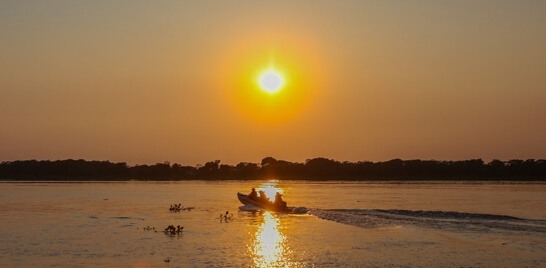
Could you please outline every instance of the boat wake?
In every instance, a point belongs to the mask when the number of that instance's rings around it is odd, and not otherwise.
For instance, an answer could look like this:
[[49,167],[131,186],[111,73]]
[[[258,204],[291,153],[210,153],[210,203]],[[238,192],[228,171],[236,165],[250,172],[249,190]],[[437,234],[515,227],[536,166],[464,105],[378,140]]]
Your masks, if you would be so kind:
[[490,231],[517,231],[539,233],[546,234],[546,220],[539,220],[527,219],[503,215],[484,214],[457,212],[439,211],[405,210],[358,209],[357,209],[311,209],[309,213],[323,219],[364,228],[391,228],[401,226],[410,225],[427,228],[431,228],[444,230],[463,231],[492,232]]

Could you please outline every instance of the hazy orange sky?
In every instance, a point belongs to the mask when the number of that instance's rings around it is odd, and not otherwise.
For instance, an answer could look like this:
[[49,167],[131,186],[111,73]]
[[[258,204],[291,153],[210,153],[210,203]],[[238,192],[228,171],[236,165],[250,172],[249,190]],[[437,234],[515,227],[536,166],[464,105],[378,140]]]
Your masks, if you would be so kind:
[[[476,158],[510,160],[546,157],[546,1],[430,1],[0,1],[0,161],[35,159],[40,160],[79,159],[146,164],[168,161],[185,165],[195,165],[218,159],[223,163],[256,162],[267,156],[300,163],[309,158],[324,157],[342,161],[383,161],[395,158],[453,160]],[[282,72],[288,83],[278,94],[264,94],[255,84],[255,75],[272,64]]]

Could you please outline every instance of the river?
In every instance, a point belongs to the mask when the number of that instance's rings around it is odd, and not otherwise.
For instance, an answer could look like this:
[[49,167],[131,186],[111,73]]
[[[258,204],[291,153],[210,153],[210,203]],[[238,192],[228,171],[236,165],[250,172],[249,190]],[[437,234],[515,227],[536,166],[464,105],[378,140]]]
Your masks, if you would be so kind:
[[[307,267],[546,267],[546,184],[538,182],[522,183],[489,182],[344,182],[282,181],[263,181],[97,182],[0,182],[0,267]],[[269,197],[279,190],[290,206],[303,206],[309,209],[309,213],[298,215],[242,210],[236,192],[249,192],[252,187],[265,190]],[[182,232],[167,236],[163,231],[169,225],[185,227]],[[183,209],[179,212],[171,212],[168,207],[179,203]]]

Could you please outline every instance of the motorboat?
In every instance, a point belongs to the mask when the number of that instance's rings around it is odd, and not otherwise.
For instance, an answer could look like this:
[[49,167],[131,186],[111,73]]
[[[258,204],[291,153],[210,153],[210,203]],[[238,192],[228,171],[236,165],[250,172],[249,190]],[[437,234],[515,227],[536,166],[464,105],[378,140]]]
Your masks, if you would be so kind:
[[258,200],[254,200],[250,199],[248,195],[239,192],[238,191],[237,196],[240,202],[245,205],[249,205],[260,209],[277,212],[286,213],[302,214],[307,212],[307,209],[304,207],[289,207],[277,206],[272,202],[271,201],[263,202]]

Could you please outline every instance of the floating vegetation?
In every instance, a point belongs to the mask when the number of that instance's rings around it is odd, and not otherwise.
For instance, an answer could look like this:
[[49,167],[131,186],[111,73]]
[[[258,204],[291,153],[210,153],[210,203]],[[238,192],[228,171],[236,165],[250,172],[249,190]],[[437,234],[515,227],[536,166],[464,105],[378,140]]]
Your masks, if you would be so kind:
[[179,212],[183,210],[192,211],[190,210],[195,209],[195,207],[185,207],[181,206],[180,202],[179,204],[172,204],[169,209],[170,212]]
[[229,211],[226,211],[225,214],[220,214],[219,218],[221,222],[223,222],[221,221],[227,222],[232,219],[233,215],[232,212],[230,215]]
[[169,225],[166,229],[165,227],[164,233],[167,235],[174,235],[181,234],[184,228],[183,226],[177,225],[177,227],[174,227],[174,225]]
[[180,212],[181,208],[181,204],[175,204],[171,205],[169,209],[171,213],[172,212]]
[[[145,231],[150,231],[155,230],[155,227],[153,227],[147,226],[142,229]],[[138,227],[137,228],[138,230]]]

